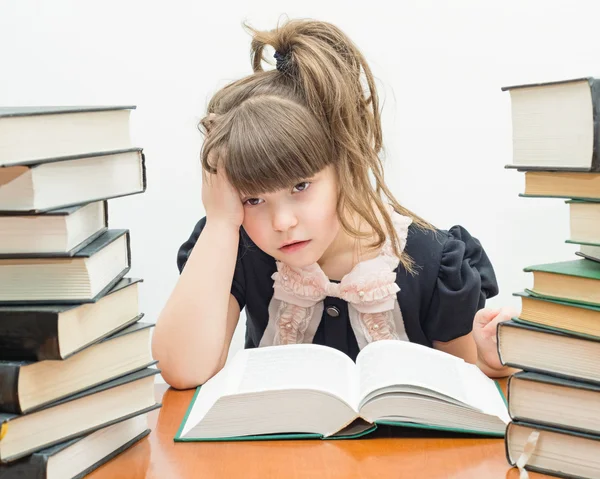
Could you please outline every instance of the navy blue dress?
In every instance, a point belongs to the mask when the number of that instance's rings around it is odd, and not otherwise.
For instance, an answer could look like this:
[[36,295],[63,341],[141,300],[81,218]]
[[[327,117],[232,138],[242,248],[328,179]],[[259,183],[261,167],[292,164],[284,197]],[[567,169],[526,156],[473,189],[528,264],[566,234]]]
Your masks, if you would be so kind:
[[[498,287],[492,265],[479,241],[461,226],[455,226],[448,230],[423,231],[412,223],[409,227],[405,251],[413,260],[416,266],[416,274],[409,274],[400,263],[396,271],[396,282],[400,288],[398,299],[409,341],[432,347],[433,340],[446,342],[470,333],[476,311],[484,307],[486,299],[498,295]],[[275,259],[258,248],[249,237],[244,229],[240,227],[240,239],[231,292],[238,302],[241,310],[246,307],[247,326],[245,341],[245,348],[257,347],[268,323],[268,306],[273,294],[273,280],[270,276],[277,270]],[[327,297],[324,301],[324,313],[312,343],[335,347],[355,360],[359,350],[355,335],[350,325],[347,302],[339,298]],[[205,216],[196,225],[189,239],[182,244],[177,253],[177,263],[180,273],[185,266],[187,259],[206,223]]]

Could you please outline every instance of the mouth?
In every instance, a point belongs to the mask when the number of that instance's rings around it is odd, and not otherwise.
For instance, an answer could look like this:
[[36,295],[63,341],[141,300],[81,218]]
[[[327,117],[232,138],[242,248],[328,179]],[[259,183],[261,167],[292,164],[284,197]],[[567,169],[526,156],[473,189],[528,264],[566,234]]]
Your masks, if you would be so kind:
[[306,241],[301,241],[295,242],[279,248],[280,251],[287,253],[291,253],[299,250],[305,247],[310,241],[311,240],[304,240]]

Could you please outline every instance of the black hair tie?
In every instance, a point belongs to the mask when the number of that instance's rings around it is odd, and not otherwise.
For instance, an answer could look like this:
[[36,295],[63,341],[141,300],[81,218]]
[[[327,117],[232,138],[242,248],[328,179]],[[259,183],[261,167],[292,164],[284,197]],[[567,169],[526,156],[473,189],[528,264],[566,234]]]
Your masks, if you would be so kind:
[[290,55],[289,52],[285,54],[283,54],[279,51],[275,51],[274,57],[276,60],[276,69],[281,72],[285,72],[289,59]]

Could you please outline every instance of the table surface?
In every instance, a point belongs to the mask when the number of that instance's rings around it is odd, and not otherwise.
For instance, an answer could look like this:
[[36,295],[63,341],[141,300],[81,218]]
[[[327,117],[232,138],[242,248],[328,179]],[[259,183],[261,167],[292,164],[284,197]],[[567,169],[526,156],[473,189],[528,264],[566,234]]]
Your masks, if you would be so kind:
[[[244,442],[174,443],[173,438],[192,398],[193,390],[179,391],[158,383],[155,387],[157,400],[163,403],[163,408],[149,413],[150,435],[89,475],[89,479],[147,478],[174,479],[200,477],[204,479],[241,477],[245,479],[256,478],[337,478],[400,477],[518,479],[518,470],[509,466],[505,456],[503,439],[468,437],[431,432],[423,438],[424,431],[393,428],[377,433],[377,437],[345,440],[289,440]],[[529,473],[531,479],[550,477],[541,474]],[[499,382],[505,391],[506,379]]]

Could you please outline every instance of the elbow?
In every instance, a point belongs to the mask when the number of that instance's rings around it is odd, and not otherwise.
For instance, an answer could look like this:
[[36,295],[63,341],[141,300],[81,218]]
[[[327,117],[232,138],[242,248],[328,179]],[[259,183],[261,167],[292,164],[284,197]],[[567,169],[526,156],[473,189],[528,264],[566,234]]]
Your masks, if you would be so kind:
[[165,382],[175,389],[182,390],[194,388],[203,384],[221,370],[224,365],[219,363],[215,365],[211,362],[204,360],[200,357],[189,359],[185,359],[169,354],[169,348],[162,347],[159,341],[153,338],[152,345],[152,355],[154,359],[158,361],[158,367]]
[[186,377],[182,375],[177,373],[177,371],[171,371],[167,369],[161,369],[161,373],[163,378],[168,385],[175,389],[180,390],[185,390],[195,388],[203,384],[205,381],[200,380],[196,380],[193,378]]
[[182,390],[195,388],[205,383],[220,371],[223,366],[219,365],[220,366],[211,370],[185,370],[181,368],[161,368],[161,374],[166,383],[175,389]]

